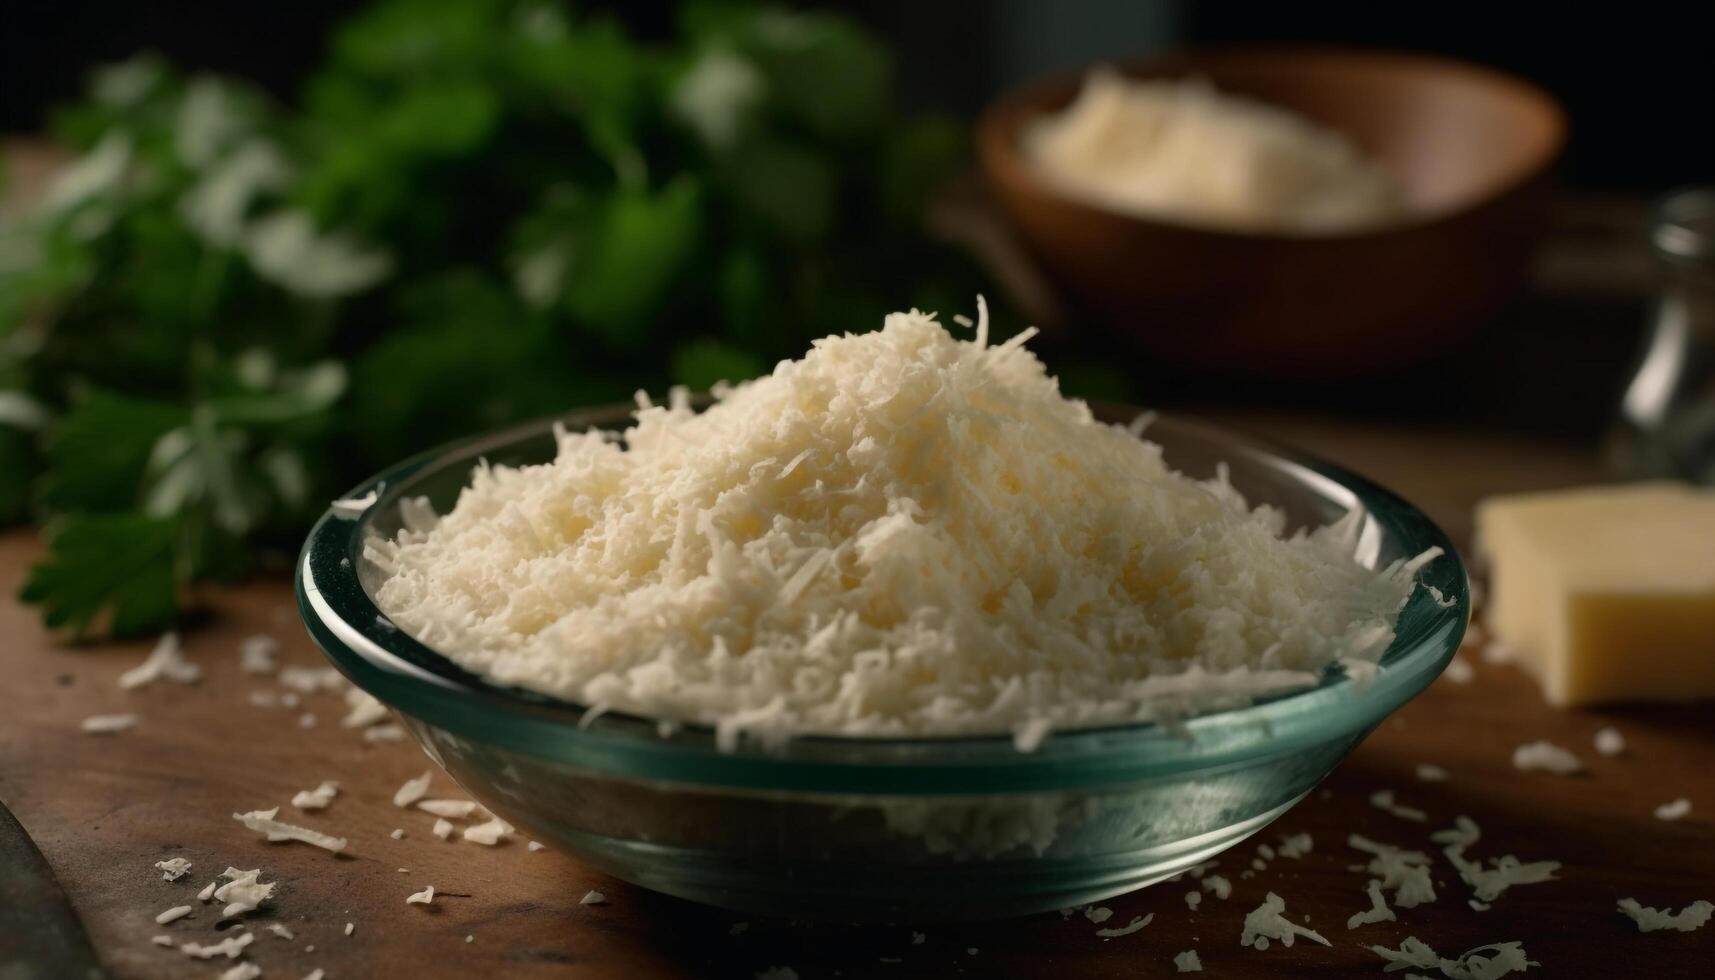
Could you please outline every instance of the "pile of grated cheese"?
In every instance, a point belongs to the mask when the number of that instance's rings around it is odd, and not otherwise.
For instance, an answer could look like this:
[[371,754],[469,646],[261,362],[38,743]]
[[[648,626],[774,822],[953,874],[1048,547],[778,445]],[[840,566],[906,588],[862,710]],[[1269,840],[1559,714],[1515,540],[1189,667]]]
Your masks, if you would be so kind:
[[1028,749],[1053,728],[1178,717],[1312,684],[1333,661],[1376,662],[1427,555],[1375,571],[1352,560],[1351,522],[1286,538],[1280,512],[1248,505],[1224,479],[1198,483],[1168,468],[1159,447],[1094,418],[1085,403],[1067,399],[1020,338],[990,347],[984,313],[972,341],[957,340],[928,313],[891,314],[880,331],[820,339],[802,360],[781,363],[769,377],[716,392],[717,404],[697,414],[682,389],[662,408],[640,394],[634,424],[622,434],[559,432],[554,462],[518,468],[480,465],[451,512],[438,518],[414,500],[398,537],[368,541],[365,554],[386,576],[376,596],[388,616],[423,642],[488,678],[606,709],[714,725],[726,749],[743,733],[771,741],[801,733],[886,736],[1011,733]]

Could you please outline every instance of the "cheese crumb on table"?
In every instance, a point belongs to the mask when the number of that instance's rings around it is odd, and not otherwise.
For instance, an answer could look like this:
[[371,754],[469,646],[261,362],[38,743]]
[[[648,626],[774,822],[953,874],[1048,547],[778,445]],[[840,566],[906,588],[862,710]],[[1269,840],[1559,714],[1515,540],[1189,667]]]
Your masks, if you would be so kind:
[[1393,889],[1393,904],[1403,908],[1412,908],[1435,901],[1436,894],[1429,869],[1430,857],[1422,852],[1373,841],[1353,833],[1348,839],[1348,846],[1372,855],[1364,870],[1380,879],[1382,889]]
[[501,818],[495,817],[483,823],[465,828],[462,833],[463,839],[493,847],[509,837],[515,828]]
[[1083,913],[1087,920],[1094,924],[1099,924],[1112,917],[1113,913],[1111,909],[1104,907],[1087,906],[1083,909]]
[[1514,767],[1523,771],[1545,771],[1563,775],[1571,775],[1583,770],[1582,762],[1570,751],[1547,741],[1536,741],[1518,746],[1513,753],[1512,760]]
[[1371,908],[1354,914],[1347,920],[1347,929],[1355,929],[1362,925],[1385,921],[1397,921],[1397,916],[1387,904],[1382,891],[1382,881],[1371,878],[1366,887],[1366,892],[1371,902]]
[[440,799],[429,799],[416,802],[417,808],[440,817],[456,819],[468,818],[477,808],[477,804],[473,801]]
[[1618,701],[1715,699],[1715,657],[1709,656],[1709,637],[1715,634],[1715,499],[1715,491],[1671,483],[1640,483],[1491,498],[1477,507],[1478,536],[1492,569],[1488,627],[1510,647],[1518,664],[1538,678],[1547,701],[1559,707]]
[[405,831],[401,828],[395,828],[389,835],[391,839],[396,840],[402,839],[406,836]]
[[154,863],[154,867],[162,871],[162,879],[169,882],[178,880],[186,874],[194,864],[183,857],[175,857]]
[[433,826],[433,835],[443,840],[448,840],[454,830],[454,825],[444,818],[437,818]]
[[1626,748],[1626,742],[1623,734],[1613,727],[1605,727],[1597,732],[1594,737],[1594,744],[1597,752],[1602,755],[1611,757],[1622,754]]
[[1261,950],[1268,950],[1271,938],[1288,947],[1293,946],[1295,938],[1302,936],[1325,946],[1331,945],[1329,941],[1313,930],[1292,922],[1283,915],[1286,906],[1284,900],[1274,893],[1268,892],[1262,905],[1246,914],[1240,939],[1241,945]]
[[426,771],[419,776],[406,781],[395,793],[393,797],[393,803],[396,807],[405,808],[412,806],[425,797],[432,780],[432,771]]
[[354,687],[346,690],[345,697],[349,712],[341,721],[341,726],[349,729],[366,728],[384,721],[390,717],[390,711],[385,705],[362,689]]
[[80,723],[81,731],[87,734],[102,735],[117,734],[135,727],[139,721],[139,716],[135,714],[111,714],[90,716]]
[[347,922],[344,927],[344,933],[347,937],[353,935],[355,928],[355,924],[352,922]]
[[230,967],[219,974],[219,980],[256,980],[262,973],[261,969],[253,963],[243,962]]
[[122,674],[118,681],[120,688],[128,690],[165,680],[181,684],[191,684],[199,680],[202,673],[201,668],[184,657],[178,634],[174,631],[162,635],[151,652],[139,666]]
[[545,849],[545,845],[533,840],[527,841],[527,849],[532,852],[541,851]]
[[241,641],[239,648],[240,668],[244,673],[265,675],[274,673],[277,669],[276,656],[280,645],[273,637],[261,634],[248,637]]
[[1151,913],[1141,917],[1135,917],[1125,926],[1101,929],[1097,930],[1096,935],[1105,939],[1116,938],[1132,934],[1149,925],[1153,920],[1155,914]]
[[1562,863],[1555,861],[1522,862],[1511,854],[1490,861],[1491,867],[1485,868],[1481,862],[1466,860],[1465,851],[1481,839],[1481,829],[1468,817],[1461,815],[1456,818],[1454,827],[1433,833],[1431,839],[1443,845],[1443,854],[1458,872],[1462,880],[1473,889],[1475,900],[1484,903],[1492,902],[1514,885],[1540,883],[1554,880]]
[[406,904],[415,904],[430,905],[433,900],[435,892],[434,886],[430,885],[419,891],[408,896],[405,900]]
[[1692,804],[1688,799],[1679,798],[1672,801],[1662,804],[1654,809],[1654,816],[1658,819],[1665,821],[1677,821],[1689,814],[1692,808]]
[[1279,856],[1289,859],[1299,859],[1312,852],[1313,846],[1313,836],[1306,831],[1283,838],[1278,849]]
[[1441,782],[1446,780],[1449,774],[1445,768],[1432,764],[1424,763],[1416,766],[1415,773],[1419,780],[1425,782]]
[[607,904],[607,898],[602,892],[594,890],[590,890],[579,900],[579,905]]
[[1232,886],[1227,878],[1217,875],[1208,875],[1201,879],[1201,887],[1212,894],[1218,899],[1224,900],[1230,897],[1232,890]]
[[233,819],[254,831],[264,834],[269,842],[298,841],[333,852],[343,851],[347,842],[345,838],[334,837],[314,830],[282,822],[276,819],[279,807],[268,809],[233,814]]
[[267,927],[269,931],[284,940],[291,940],[295,938],[295,935],[289,927],[281,923],[270,923]]
[[1618,909],[1636,924],[1640,932],[1650,932],[1664,930],[1691,932],[1701,928],[1715,915],[1715,905],[1706,900],[1700,900],[1692,903],[1677,913],[1643,906],[1634,898],[1624,898],[1618,901]]
[[1397,817],[1415,822],[1423,822],[1427,821],[1427,815],[1424,811],[1397,803],[1394,791],[1390,790],[1380,790],[1371,794],[1369,798],[1371,805]]
[[222,912],[222,918],[231,918],[254,910],[273,895],[276,884],[259,881],[260,869],[245,871],[229,867],[222,874],[228,881],[214,890],[212,897],[216,900],[227,903]]
[[1015,339],[989,347],[980,308],[976,341],[958,341],[927,313],[890,314],[880,331],[825,338],[766,377],[729,389],[699,414],[681,389],[664,408],[644,401],[621,439],[611,433],[558,431],[555,461],[521,468],[480,465],[450,512],[365,543],[365,556],[383,577],[376,598],[389,617],[429,647],[493,681],[663,720],[708,723],[729,752],[742,736],[770,742],[798,735],[1038,735],[1051,728],[1170,719],[1316,685],[1336,660],[1378,661],[1430,552],[1376,570],[1354,560],[1356,514],[1332,526],[1290,536],[1278,509],[1250,506],[1223,475],[1198,482],[1167,467],[1159,447],[1095,418],[1086,404],[1063,397],[1043,365]]
[[193,942],[180,945],[179,950],[192,958],[211,959],[220,956],[236,959],[255,938],[254,933],[244,932],[213,944],[205,945]]
[[333,781],[323,781],[319,786],[312,790],[301,791],[295,794],[290,802],[292,806],[301,810],[321,810],[327,808],[338,794],[338,784]]
[[158,924],[164,925],[185,917],[192,913],[193,907],[189,905],[182,905],[170,908],[156,915],[154,921]]
[[1187,950],[1177,954],[1172,958],[1177,973],[1202,972],[1202,966],[1198,952],[1194,950]]
[[1456,654],[1450,661],[1442,674],[1447,680],[1457,684],[1468,684],[1475,678],[1475,670],[1468,661]]
[[151,942],[157,946],[168,947],[172,947],[176,942],[171,935],[156,935],[151,938]]
[[1495,980],[1515,972],[1526,972],[1530,967],[1542,965],[1528,959],[1520,942],[1511,942],[1485,945],[1468,950],[1456,959],[1442,958],[1427,944],[1413,937],[1407,937],[1397,950],[1375,945],[1367,947],[1386,961],[1385,972],[1411,968],[1440,970],[1450,980]]

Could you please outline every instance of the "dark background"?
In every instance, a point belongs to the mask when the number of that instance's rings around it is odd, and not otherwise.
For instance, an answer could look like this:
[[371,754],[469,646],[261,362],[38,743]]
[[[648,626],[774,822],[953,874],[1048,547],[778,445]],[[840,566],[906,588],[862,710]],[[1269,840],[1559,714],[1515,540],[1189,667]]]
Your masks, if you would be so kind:
[[[1001,0],[983,3],[918,0],[865,0],[841,5],[890,38],[898,48],[902,90],[915,103],[969,115],[1011,83],[1101,59],[1143,55],[1180,44],[1281,41],[1371,45],[1448,54],[1518,73],[1550,89],[1567,107],[1574,126],[1563,172],[1570,183],[1584,187],[1654,191],[1715,176],[1715,36],[1691,13],[1698,4],[1412,5],[1405,4],[1177,2],[1169,0]],[[0,132],[38,128],[46,106],[77,93],[88,67],[151,47],[182,65],[250,76],[285,99],[319,57],[328,27],[359,4],[313,0],[282,4],[233,2],[117,2],[10,0],[0,6]],[[629,0],[623,3],[583,4],[616,10],[639,34],[658,35],[671,31],[673,4],[664,0]]]

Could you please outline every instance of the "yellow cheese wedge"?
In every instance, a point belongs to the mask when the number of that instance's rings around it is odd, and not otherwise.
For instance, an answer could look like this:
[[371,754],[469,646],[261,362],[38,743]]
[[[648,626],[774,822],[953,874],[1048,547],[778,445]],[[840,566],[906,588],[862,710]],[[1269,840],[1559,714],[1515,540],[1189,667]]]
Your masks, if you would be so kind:
[[1715,492],[1669,482],[1597,487],[1491,498],[1477,509],[1478,544],[1490,563],[1489,629],[1541,683],[1547,701],[1557,706],[1636,700],[1685,701],[1715,698]]

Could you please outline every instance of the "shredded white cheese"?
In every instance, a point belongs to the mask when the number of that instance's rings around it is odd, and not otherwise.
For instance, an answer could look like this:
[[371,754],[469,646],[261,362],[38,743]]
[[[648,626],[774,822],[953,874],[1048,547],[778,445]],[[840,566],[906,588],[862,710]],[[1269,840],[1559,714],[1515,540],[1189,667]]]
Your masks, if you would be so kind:
[[590,890],[579,900],[579,905],[607,904],[607,898],[602,892],[594,890]]
[[219,973],[219,980],[255,980],[262,975],[261,969],[253,963],[241,962]]
[[154,863],[154,867],[162,871],[162,878],[166,881],[176,881],[183,877],[193,865],[189,860],[181,857],[175,857]]
[[139,716],[135,714],[112,714],[108,715],[97,715],[84,718],[80,725],[81,731],[87,734],[103,735],[116,734],[129,730],[138,724]]
[[1232,890],[1229,880],[1222,876],[1216,875],[1209,875],[1201,879],[1201,887],[1212,894],[1217,899],[1224,900],[1230,897]]
[[400,741],[405,738],[405,730],[401,725],[392,723],[374,725],[363,730],[364,740],[368,742]]
[[281,923],[270,923],[267,927],[269,931],[284,940],[291,940],[295,938],[295,935],[289,927]]
[[1441,782],[1446,780],[1450,774],[1445,768],[1432,764],[1424,763],[1418,765],[1415,770],[1416,777],[1422,782]]
[[1393,904],[1403,908],[1412,908],[1435,901],[1436,895],[1429,870],[1430,857],[1423,853],[1369,840],[1353,833],[1348,839],[1348,846],[1373,855],[1363,870],[1380,878],[1381,888],[1393,890]]
[[[301,980],[324,980],[325,976],[325,971],[321,968],[316,968],[304,976]],[[313,950],[313,946],[310,950],[305,951]]]
[[433,900],[435,892],[434,886],[430,885],[419,891],[408,896],[405,900],[407,904],[415,904],[430,905]]
[[314,830],[285,823],[276,819],[279,807],[268,809],[233,814],[233,818],[252,830],[265,835],[269,842],[298,841],[334,852],[343,851],[347,842],[345,838],[334,837]]
[[1511,854],[1490,861],[1492,867],[1485,868],[1480,861],[1469,861],[1464,852],[1482,838],[1480,828],[1469,818],[1461,815],[1455,818],[1455,827],[1431,834],[1432,840],[1444,845],[1443,853],[1459,873],[1462,880],[1472,888],[1476,900],[1485,903],[1492,902],[1514,885],[1540,883],[1553,880],[1562,864],[1554,861],[1522,862]]
[[396,840],[402,839],[406,836],[405,831],[401,828],[395,828],[389,835],[391,839]]
[[219,885],[218,881],[211,882],[200,891],[197,896],[200,901],[206,903],[212,900],[214,893]]
[[244,932],[217,943],[204,945],[193,942],[180,945],[179,950],[188,956],[206,960],[221,956],[236,959],[255,938],[254,933]]
[[180,905],[168,909],[155,916],[155,923],[164,925],[185,917],[192,913],[193,907],[189,905]]
[[879,332],[820,339],[806,357],[729,391],[699,414],[681,390],[666,407],[641,407],[620,440],[598,432],[558,432],[555,462],[520,468],[480,465],[450,514],[366,545],[366,556],[385,576],[376,596],[389,617],[426,644],[492,679],[591,705],[713,725],[727,750],[742,736],[1015,733],[1027,745],[1047,730],[1173,718],[1316,684],[1334,660],[1377,661],[1426,555],[1376,571],[1355,562],[1348,535],[1331,528],[1289,537],[1279,510],[1249,507],[1224,477],[1198,482],[1168,469],[1158,447],[1094,419],[1084,403],[1065,399],[1039,361],[1014,341],[994,347],[956,340],[927,314],[892,314]]
[[291,806],[304,811],[326,809],[338,794],[338,784],[333,781],[323,781],[319,786],[312,790],[300,791],[294,795],[291,801]]
[[276,658],[279,647],[278,641],[269,635],[257,634],[248,637],[241,641],[239,651],[241,670],[246,673],[266,675],[275,673],[277,666]]
[[1184,900],[1188,908],[1193,911],[1197,909],[1202,900],[1202,894],[1198,891],[1190,891],[1184,894]]
[[1575,774],[1584,768],[1578,758],[1569,750],[1546,741],[1537,741],[1518,746],[1514,751],[1512,759],[1514,767],[1523,771],[1541,770],[1563,775]]
[[1174,955],[1173,962],[1177,973],[1202,972],[1202,965],[1197,950],[1187,950]]
[[1626,747],[1626,741],[1622,733],[1612,727],[1606,727],[1597,731],[1594,737],[1594,744],[1597,752],[1602,755],[1610,757],[1622,754]]
[[1387,904],[1382,891],[1382,882],[1372,878],[1367,884],[1366,892],[1371,902],[1371,908],[1356,913],[1347,920],[1348,929],[1355,929],[1362,925],[1385,921],[1397,921],[1397,916]]
[[1125,926],[1102,929],[1097,930],[1096,935],[1105,939],[1110,939],[1129,935],[1138,931],[1150,924],[1154,917],[1153,913],[1140,917],[1135,917]]
[[1370,950],[1388,962],[1383,971],[1390,972],[1408,968],[1439,969],[1449,980],[1495,980],[1515,972],[1526,972],[1528,968],[1541,965],[1528,959],[1520,942],[1493,944],[1468,950],[1456,959],[1443,959],[1429,946],[1414,937],[1407,937],[1397,950],[1381,946],[1368,946]]
[[171,935],[156,935],[151,938],[151,942],[157,946],[168,947],[174,946],[176,942]]
[[1278,849],[1278,853],[1281,857],[1289,859],[1299,859],[1312,852],[1313,846],[1313,837],[1308,833],[1299,833],[1283,838]]
[[425,796],[432,780],[432,771],[426,771],[418,777],[406,781],[395,793],[393,797],[393,803],[396,807],[407,808],[415,804]]
[[1700,900],[1692,903],[1677,913],[1643,906],[1634,898],[1624,898],[1618,901],[1618,909],[1636,923],[1640,932],[1651,932],[1661,930],[1673,930],[1687,933],[1697,930],[1710,921],[1715,912],[1715,905],[1706,900]]
[[162,635],[151,652],[139,666],[121,675],[118,682],[120,687],[127,690],[165,680],[181,684],[192,684],[200,679],[202,672],[200,667],[185,658],[177,633],[169,632]]
[[1261,950],[1269,949],[1270,939],[1277,940],[1285,946],[1292,946],[1296,937],[1302,936],[1327,947],[1330,943],[1317,932],[1292,922],[1284,916],[1285,901],[1273,892],[1268,892],[1262,905],[1246,914],[1240,940],[1241,945]]
[[254,910],[273,895],[275,883],[264,883],[259,880],[260,869],[244,871],[229,866],[221,875],[229,880],[214,890],[212,896],[215,900],[228,903],[223,910],[221,918],[231,918]]
[[447,840],[454,831],[454,825],[444,818],[437,818],[433,827],[433,834],[437,837],[443,840]]
[[527,847],[529,851],[534,852],[545,850],[545,845],[533,840],[527,841]]
[[330,511],[335,517],[345,520],[355,520],[361,518],[366,511],[378,501],[379,495],[379,490],[372,490],[362,496],[356,497],[339,498],[331,502],[329,506]]
[[1691,802],[1685,798],[1678,798],[1672,801],[1657,806],[1653,811],[1656,818],[1665,821],[1677,821],[1689,814],[1692,808]]
[[461,834],[464,839],[480,844],[490,846],[496,845],[510,836],[515,828],[497,816],[485,822],[465,828]]
[[475,802],[466,800],[436,799],[419,800],[414,806],[436,816],[452,819],[462,819],[470,817],[478,806]]
[[1397,817],[1415,822],[1425,822],[1428,816],[1423,810],[1398,804],[1393,790],[1380,790],[1371,794],[1369,801],[1373,806]]
[[343,728],[365,728],[390,718],[390,711],[386,706],[367,692],[355,687],[347,690],[344,696],[349,710],[341,722]]
[[1112,917],[1113,911],[1106,907],[1087,906],[1083,908],[1083,913],[1087,920],[1094,924],[1099,924],[1107,920]]

